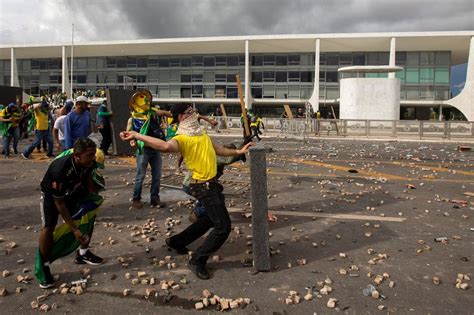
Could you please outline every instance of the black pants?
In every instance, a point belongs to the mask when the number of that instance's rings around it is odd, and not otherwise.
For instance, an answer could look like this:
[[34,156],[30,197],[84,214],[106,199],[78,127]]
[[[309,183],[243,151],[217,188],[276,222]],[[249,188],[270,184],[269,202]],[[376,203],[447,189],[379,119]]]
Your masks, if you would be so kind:
[[197,249],[193,255],[193,259],[201,263],[205,263],[209,257],[219,249],[225,242],[231,231],[231,221],[225,205],[225,198],[222,192],[224,188],[219,183],[214,182],[199,184],[190,184],[190,193],[199,200],[205,207],[207,215],[201,218],[180,233],[172,237],[170,241],[174,245],[178,247],[183,247],[188,245],[202,236],[211,228],[213,228],[202,245]]
[[105,153],[103,154],[107,154],[107,152],[112,142],[111,131],[111,129],[109,125],[104,125],[104,127],[99,129],[100,134],[101,132],[102,138],[100,149]]

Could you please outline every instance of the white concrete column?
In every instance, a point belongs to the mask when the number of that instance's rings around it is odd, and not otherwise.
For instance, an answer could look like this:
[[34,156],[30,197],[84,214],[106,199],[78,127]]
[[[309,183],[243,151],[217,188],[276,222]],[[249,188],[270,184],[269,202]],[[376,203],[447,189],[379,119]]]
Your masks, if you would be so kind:
[[[395,66],[396,58],[396,38],[394,37],[391,38],[390,46],[389,65],[390,66]],[[388,78],[395,78],[395,72],[392,72],[388,74]]]
[[443,108],[442,104],[440,105],[439,106],[439,116],[438,120],[441,121],[443,120],[443,116],[442,112]]
[[10,86],[15,87],[19,87],[19,79],[18,74],[17,63],[15,53],[15,49],[13,48],[11,48],[11,71],[10,75],[11,79]]
[[251,109],[252,107],[251,101],[250,86],[250,81],[249,68],[250,64],[249,51],[249,42],[247,39],[245,42],[245,79],[244,90],[244,94],[246,109]]
[[309,100],[308,101],[311,105],[314,113],[316,113],[319,109],[319,83],[320,61],[320,40],[318,37],[315,42],[315,62],[314,81],[314,85],[313,92]]
[[[62,93],[69,93],[70,91],[69,73],[68,69],[67,54],[67,48],[66,46],[62,46]],[[69,96],[68,94],[68,98],[71,98],[70,94]]]

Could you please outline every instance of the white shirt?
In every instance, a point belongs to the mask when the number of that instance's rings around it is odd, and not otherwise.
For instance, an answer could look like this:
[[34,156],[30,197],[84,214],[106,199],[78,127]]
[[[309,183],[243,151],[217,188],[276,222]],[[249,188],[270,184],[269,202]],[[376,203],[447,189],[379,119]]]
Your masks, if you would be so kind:
[[63,116],[60,116],[56,119],[54,124],[54,128],[58,130],[58,137],[60,141],[63,140],[64,140],[64,127],[65,123],[64,120],[66,117],[66,115],[61,115]]

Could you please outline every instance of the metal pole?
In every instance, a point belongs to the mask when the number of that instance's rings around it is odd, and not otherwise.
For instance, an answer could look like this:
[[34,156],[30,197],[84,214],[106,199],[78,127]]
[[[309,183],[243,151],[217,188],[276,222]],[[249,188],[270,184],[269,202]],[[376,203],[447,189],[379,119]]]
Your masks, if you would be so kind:
[[253,255],[254,259],[253,263],[254,267],[257,271],[270,271],[269,235],[268,234],[268,211],[267,188],[266,159],[266,150],[262,145],[258,145],[255,147],[250,148],[250,169],[252,208],[252,220],[253,242]]
[[70,98],[73,99],[74,99],[73,90],[73,66],[74,48],[74,22],[72,25],[72,34],[71,51],[71,67],[70,82],[71,80],[70,89]]

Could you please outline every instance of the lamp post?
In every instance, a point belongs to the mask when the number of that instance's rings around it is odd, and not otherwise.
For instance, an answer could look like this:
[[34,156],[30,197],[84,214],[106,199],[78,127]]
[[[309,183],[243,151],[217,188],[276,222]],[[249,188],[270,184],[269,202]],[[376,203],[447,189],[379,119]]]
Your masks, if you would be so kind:
[[70,82],[71,82],[70,87],[70,98],[73,99],[74,99],[73,90],[73,65],[74,47],[74,24],[72,24],[72,34],[71,51],[71,65]]

